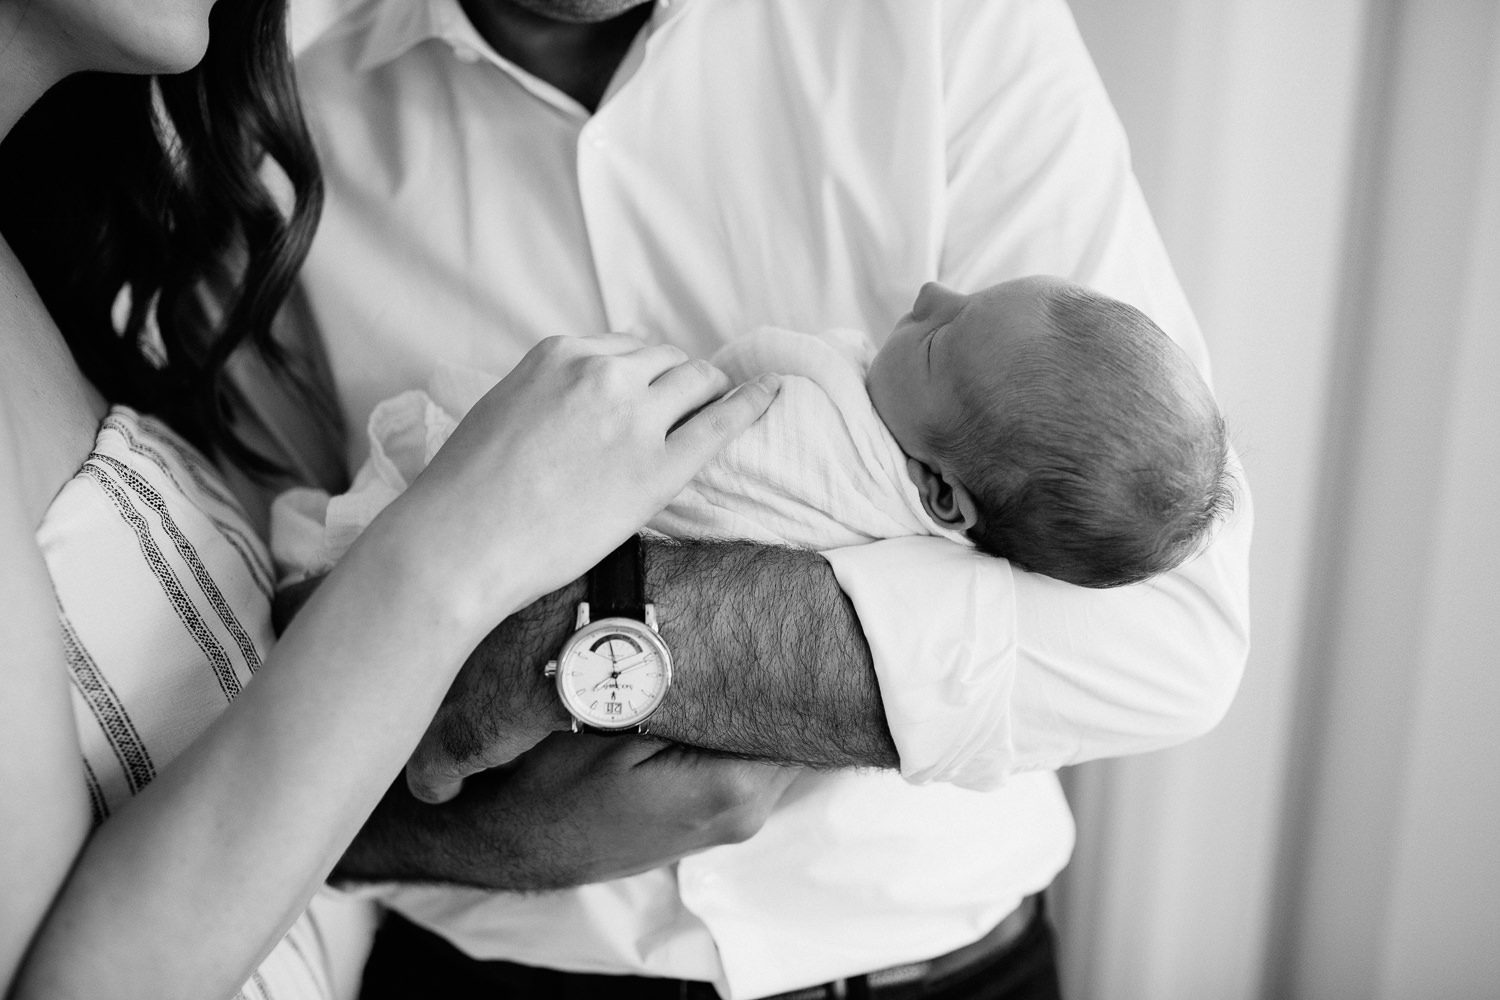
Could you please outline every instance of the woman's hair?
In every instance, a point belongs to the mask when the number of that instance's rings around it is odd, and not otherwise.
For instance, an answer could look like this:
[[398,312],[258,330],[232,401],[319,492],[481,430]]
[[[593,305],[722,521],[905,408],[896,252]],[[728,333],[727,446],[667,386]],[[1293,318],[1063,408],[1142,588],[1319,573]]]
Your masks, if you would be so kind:
[[[271,335],[271,324],[307,252],[322,203],[321,177],[297,98],[286,37],[285,0],[222,0],[212,9],[210,42],[203,62],[188,73],[157,78],[93,73],[73,76],[56,85],[18,122],[0,148],[0,228],[23,264],[81,368],[108,399],[159,415],[202,448],[220,450],[252,471],[269,472],[276,466],[235,434],[225,366],[231,354],[248,342],[280,374],[299,380]],[[269,157],[290,182],[291,205],[281,204],[264,183]]]

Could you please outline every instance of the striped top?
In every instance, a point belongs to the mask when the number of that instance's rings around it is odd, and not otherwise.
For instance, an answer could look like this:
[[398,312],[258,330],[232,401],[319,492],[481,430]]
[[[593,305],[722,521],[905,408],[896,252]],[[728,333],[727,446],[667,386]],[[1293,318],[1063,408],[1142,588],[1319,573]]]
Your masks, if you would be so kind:
[[[104,822],[204,730],[257,672],[273,639],[270,615],[272,580],[267,551],[209,462],[160,422],[116,406],[103,421],[92,453],[52,503],[36,534],[55,588],[87,786],[96,824]],[[303,915],[239,994],[247,1000],[327,1000],[333,996],[324,936],[315,916]]]

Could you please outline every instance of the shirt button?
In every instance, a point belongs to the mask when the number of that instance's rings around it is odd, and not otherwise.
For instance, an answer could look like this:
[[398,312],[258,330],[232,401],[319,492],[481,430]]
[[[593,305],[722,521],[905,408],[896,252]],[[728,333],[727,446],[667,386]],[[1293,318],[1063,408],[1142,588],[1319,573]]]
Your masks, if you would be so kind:
[[591,147],[597,150],[604,150],[608,148],[610,144],[608,137],[595,131],[588,139],[588,142]]
[[454,55],[461,62],[468,64],[472,64],[476,62],[480,59],[480,53],[471,46],[459,44],[454,46]]

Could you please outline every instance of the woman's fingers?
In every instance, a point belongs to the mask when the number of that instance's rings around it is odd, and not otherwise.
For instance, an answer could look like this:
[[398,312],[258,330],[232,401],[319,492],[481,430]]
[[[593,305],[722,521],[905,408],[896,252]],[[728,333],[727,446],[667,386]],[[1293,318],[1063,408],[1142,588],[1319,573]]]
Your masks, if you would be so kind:
[[689,476],[758,419],[774,401],[780,389],[780,375],[766,374],[739,386],[729,394],[704,406],[668,435],[666,444],[669,459],[686,469]]
[[[659,398],[658,385],[676,395],[681,385],[708,377],[718,386],[717,391],[711,391],[704,399],[720,394],[728,388],[729,382],[709,362],[689,361],[686,353],[676,346],[664,344],[647,344],[632,334],[607,333],[572,338],[560,337],[541,342],[535,352],[537,364],[577,365],[576,372],[586,372],[603,388],[615,393],[638,393],[648,388]],[[692,377],[684,378],[681,369],[688,369]]]
[[583,353],[589,353],[619,355],[628,354],[650,349],[641,339],[632,334],[616,332],[608,332],[574,337],[561,336],[548,339],[565,348],[581,348]]
[[667,374],[688,362],[688,356],[684,351],[672,345],[658,344],[643,347],[627,356],[624,360],[635,368],[648,384],[653,384]]
[[625,359],[639,354],[648,348],[638,337],[624,333],[602,333],[576,336],[552,336],[539,341],[522,359],[502,382],[533,379],[538,373],[551,371],[555,373],[570,369],[576,371],[579,365],[595,364],[616,365],[625,363]]
[[[581,574],[624,536],[645,522],[713,456],[762,414],[776,395],[777,379],[759,379],[724,397],[729,380],[711,364],[688,361],[677,348],[644,344],[628,334],[606,335],[542,341],[472,408],[403,499],[402,509],[424,509],[422,532],[432,536],[428,549],[452,551],[468,578],[484,583],[473,591],[478,605],[491,606],[515,600],[523,604]],[[439,775],[430,784],[434,795],[446,794],[463,775]],[[539,562],[519,556],[542,545],[550,557]],[[516,564],[536,562],[535,572],[517,573]]]
[[634,334],[615,332],[591,335],[575,338],[558,338],[567,341],[572,341],[574,346],[582,349],[583,353],[618,355],[649,383],[664,373],[687,361],[688,356],[681,348],[667,344],[648,344]]
[[666,417],[668,426],[675,426],[701,407],[725,395],[732,387],[732,381],[714,365],[702,360],[689,360],[675,365],[658,376],[650,387],[652,403]]

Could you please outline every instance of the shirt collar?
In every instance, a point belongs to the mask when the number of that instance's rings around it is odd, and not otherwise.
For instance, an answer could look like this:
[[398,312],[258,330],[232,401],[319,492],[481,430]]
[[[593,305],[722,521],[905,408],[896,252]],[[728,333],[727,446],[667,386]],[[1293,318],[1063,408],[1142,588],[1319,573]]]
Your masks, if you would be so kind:
[[367,72],[389,63],[424,41],[443,37],[451,14],[444,16],[445,8],[462,16],[455,0],[377,0],[368,10],[368,19],[362,32],[361,43],[355,54],[354,65],[359,72]]
[[[469,35],[477,35],[456,0],[377,0],[370,8],[361,44],[356,52],[355,67],[360,72],[367,72],[393,61],[422,42],[433,39],[469,42]],[[692,0],[657,0],[653,14],[653,26],[676,17]]]

